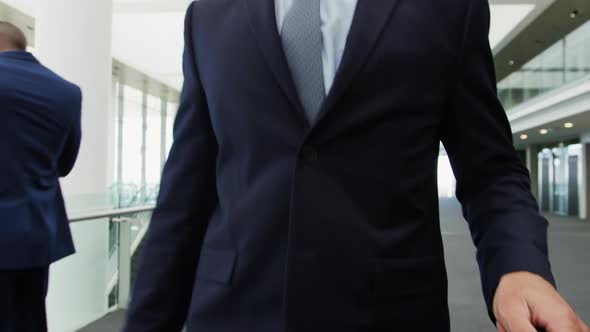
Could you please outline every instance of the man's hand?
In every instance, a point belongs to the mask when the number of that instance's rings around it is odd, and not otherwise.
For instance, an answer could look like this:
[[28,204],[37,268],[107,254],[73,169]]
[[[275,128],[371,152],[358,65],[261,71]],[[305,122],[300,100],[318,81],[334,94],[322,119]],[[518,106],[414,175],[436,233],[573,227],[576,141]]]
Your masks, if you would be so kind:
[[505,275],[501,280],[495,295],[493,308],[497,321],[498,332],[534,332],[538,331],[555,332],[590,332],[590,328],[578,317],[570,306],[558,293],[552,285],[539,276],[525,272],[517,272]]

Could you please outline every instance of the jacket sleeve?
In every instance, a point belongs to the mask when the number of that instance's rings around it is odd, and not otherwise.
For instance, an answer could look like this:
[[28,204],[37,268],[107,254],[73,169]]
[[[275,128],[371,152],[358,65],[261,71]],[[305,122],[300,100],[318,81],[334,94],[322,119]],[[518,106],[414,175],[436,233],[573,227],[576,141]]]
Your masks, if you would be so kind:
[[195,275],[203,239],[210,218],[218,203],[215,176],[215,162],[217,154],[217,144],[212,127],[207,104],[195,61],[193,30],[195,2],[189,8],[185,23],[185,48],[183,62],[183,70],[185,79],[179,108],[174,127],[174,143],[163,173],[160,192],[146,237],[139,269],[124,331],[132,332],[169,331],[180,331],[186,319],[190,304]]
[[530,191],[530,176],[514,149],[510,125],[504,110],[497,97],[495,70],[488,38],[490,19],[490,12],[487,0],[470,0],[459,63],[456,84],[452,89],[452,95],[442,130],[442,141],[448,153],[457,181],[457,196],[463,207],[463,215],[468,222],[474,243],[477,248],[477,259],[480,270],[484,295],[490,316],[494,320],[492,305],[496,289],[502,276],[510,272],[525,271],[537,274],[554,284],[548,258],[547,227],[548,223],[540,213],[537,203]]
[[77,105],[75,111],[74,120],[70,129],[60,156],[58,162],[59,177],[66,177],[72,170],[75,164],[79,152],[81,141],[81,106],[82,94],[78,87],[77,90]]

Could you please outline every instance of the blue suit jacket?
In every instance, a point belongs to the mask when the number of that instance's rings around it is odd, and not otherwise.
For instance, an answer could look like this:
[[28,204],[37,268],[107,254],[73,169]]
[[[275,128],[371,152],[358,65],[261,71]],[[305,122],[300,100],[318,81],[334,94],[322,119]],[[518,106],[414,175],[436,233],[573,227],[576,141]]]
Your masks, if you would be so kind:
[[29,52],[0,52],[0,154],[2,158],[0,164],[0,269],[23,269],[43,267],[74,252],[74,248],[58,179],[68,174],[74,165],[80,144],[81,91],[78,87],[64,80],[40,64]]
[[529,176],[514,150],[509,122],[497,98],[493,59],[488,40],[489,10],[487,0],[360,0],[339,71],[317,122],[308,126],[286,62],[276,25],[274,0],[201,0],[192,5],[186,18],[185,82],[175,128],[175,142],[164,172],[159,202],[151,223],[128,317],[126,332],[179,331],[186,320],[189,332],[423,331],[449,331],[447,286],[439,219],[436,174],[440,140],[445,144],[458,180],[457,194],[472,232],[482,276],[483,291],[489,308],[500,277],[511,271],[532,271],[553,282],[547,255],[547,224],[530,192]]

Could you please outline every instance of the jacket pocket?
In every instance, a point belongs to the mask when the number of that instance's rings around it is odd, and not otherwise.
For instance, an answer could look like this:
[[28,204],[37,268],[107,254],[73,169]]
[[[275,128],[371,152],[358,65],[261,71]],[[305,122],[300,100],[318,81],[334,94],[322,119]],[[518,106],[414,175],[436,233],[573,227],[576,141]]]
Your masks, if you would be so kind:
[[202,248],[197,270],[197,279],[204,280],[213,281],[221,283],[230,284],[232,280],[234,272],[237,256],[235,252],[231,250],[225,250],[206,248]]

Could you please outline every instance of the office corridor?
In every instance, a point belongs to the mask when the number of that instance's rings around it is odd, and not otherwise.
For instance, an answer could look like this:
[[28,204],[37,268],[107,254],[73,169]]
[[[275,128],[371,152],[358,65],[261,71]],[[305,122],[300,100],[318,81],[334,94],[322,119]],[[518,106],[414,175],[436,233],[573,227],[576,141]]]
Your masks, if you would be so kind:
[[[475,250],[472,244],[466,223],[462,217],[459,204],[455,199],[441,200],[441,223],[445,245],[449,285],[449,302],[451,317],[452,331],[463,332],[488,332],[496,331],[488,319],[480,288],[479,274],[475,258]],[[554,216],[547,216],[550,222],[549,235],[550,256],[556,281],[559,289],[563,296],[567,299],[586,322],[590,321],[590,280],[586,277],[590,275],[590,222],[583,222],[578,219]]]
[[[449,303],[451,314],[452,331],[461,332],[491,332],[496,331],[487,315],[480,287],[479,275],[475,258],[475,250],[472,244],[467,225],[463,220],[458,202],[453,199],[442,199],[441,204],[441,222],[446,253],[449,284]],[[586,322],[590,322],[590,281],[587,277],[590,273],[590,222],[582,222],[577,219],[553,216],[549,216],[550,226],[549,237],[550,251],[554,272],[559,289]],[[106,332],[116,331],[121,326],[124,315],[122,312],[115,312],[79,332]]]

